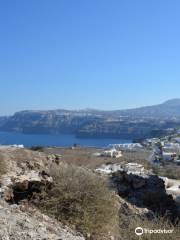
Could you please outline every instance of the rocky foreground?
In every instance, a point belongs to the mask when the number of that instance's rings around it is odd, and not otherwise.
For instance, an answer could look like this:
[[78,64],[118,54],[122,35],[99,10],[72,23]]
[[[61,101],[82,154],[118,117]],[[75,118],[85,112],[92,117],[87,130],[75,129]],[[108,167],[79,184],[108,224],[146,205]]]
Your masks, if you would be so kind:
[[21,206],[15,205],[17,204],[9,205],[5,204],[2,200],[2,205],[0,205],[0,239],[5,240],[11,240],[9,239],[18,240],[46,240],[44,239],[53,240],[58,240],[62,239],[71,240],[83,240],[84,238],[80,236],[76,236],[69,228],[60,225],[60,223],[54,220],[43,214],[36,209],[26,209],[26,206],[21,205]]
[[53,163],[48,161],[50,160],[42,153],[30,151],[31,150],[12,148],[0,148],[0,158],[7,161],[7,173],[1,177],[0,200],[0,239],[5,240],[79,240],[83,240],[84,238],[70,229],[66,226],[64,226],[57,221],[43,214],[36,208],[29,205],[27,199],[31,196],[33,189],[33,184],[38,187],[39,185],[52,180],[51,178],[43,175],[43,171],[49,167]]
[[[0,239],[5,240],[78,240],[89,239],[84,237],[79,233],[62,224],[58,221],[44,214],[28,201],[33,197],[33,194],[39,191],[41,186],[54,182],[52,178],[48,173],[48,169],[54,166],[61,164],[57,156],[49,155],[42,152],[33,151],[26,149],[19,149],[15,147],[2,147],[0,150],[0,160],[6,161],[6,172],[1,175],[0,181],[1,185],[0,190]],[[175,195],[172,188],[167,179],[162,179],[155,175],[150,171],[146,171],[142,165],[129,163],[131,164],[111,164],[103,165],[94,172],[100,173],[104,176],[108,176],[111,180],[117,194],[117,199],[119,211],[128,215],[139,216],[152,218],[156,212],[164,215],[168,213],[170,218],[174,220],[180,217],[179,212],[179,197],[178,193],[179,189],[179,182],[175,181],[177,190]],[[120,239],[111,235],[109,239]],[[172,195],[166,190],[171,187]]]

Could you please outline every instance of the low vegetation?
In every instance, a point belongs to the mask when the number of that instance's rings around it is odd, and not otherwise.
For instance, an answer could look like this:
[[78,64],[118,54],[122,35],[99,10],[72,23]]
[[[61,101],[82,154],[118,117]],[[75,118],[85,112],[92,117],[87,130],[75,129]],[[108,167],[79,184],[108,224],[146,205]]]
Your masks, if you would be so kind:
[[[172,240],[179,239],[180,233],[178,232],[180,227],[172,224],[167,219],[158,217],[142,217],[143,207],[141,211],[137,211],[136,207],[130,203],[123,207],[127,201],[120,198],[111,189],[106,178],[98,175],[91,170],[87,170],[88,162],[93,169],[99,161],[105,160],[104,158],[94,158],[92,153],[96,150],[83,149],[83,155],[80,159],[80,150],[77,149],[73,150],[67,149],[69,155],[65,155],[63,161],[68,156],[69,162],[71,157],[73,163],[73,154],[76,155],[75,164],[82,166],[76,166],[59,161],[59,165],[51,163],[46,154],[25,149],[18,149],[10,148],[9,150],[0,150],[0,176],[8,170],[16,172],[16,167],[22,168],[23,172],[33,170],[38,171],[42,174],[42,178],[49,174],[53,177],[53,183],[49,183],[45,186],[40,184],[35,183],[35,185],[30,184],[32,197],[27,200],[35,204],[41,211],[80,232],[89,240],[111,240],[110,235],[116,236],[115,240],[134,240],[138,239],[145,240]],[[115,159],[107,158],[106,163],[111,162],[130,162],[131,159],[139,163],[144,163],[146,157],[146,153],[125,153],[123,157],[119,159]],[[148,229],[173,229],[175,233],[169,234],[145,234],[140,237],[135,235],[135,227],[140,227]],[[171,174],[167,176],[172,178],[172,174],[178,176],[179,165],[171,171],[163,173],[163,168],[156,169],[160,175]],[[46,166],[55,166],[48,171]],[[94,159],[98,162],[91,163]],[[46,171],[39,171],[46,168]],[[59,150],[55,154],[60,154]],[[91,239],[86,237],[91,235]],[[6,168],[6,161],[8,164]],[[61,151],[65,151],[63,148]]]
[[180,179],[180,166],[176,166],[168,165],[166,166],[154,166],[153,168],[153,172],[158,175],[160,176],[167,177],[173,179]]
[[[87,170],[87,166],[93,168],[101,161],[105,160],[106,164],[108,161],[117,162],[137,162],[144,165],[146,164],[146,168],[152,169],[152,167],[147,161],[148,152],[134,153],[124,153],[123,157],[119,159],[115,159],[93,158],[91,150],[83,149],[83,155],[81,156],[79,149],[71,150],[58,149],[59,153],[63,155],[64,151],[66,151],[64,162],[67,158],[69,164],[62,163],[57,167],[51,169],[49,173],[53,178],[53,184],[45,187],[38,196],[38,202],[37,206],[45,213],[52,217],[54,217],[61,222],[82,233],[86,237],[90,235],[92,240],[103,240],[110,239],[110,235],[116,236],[118,240],[134,240],[138,239],[147,240],[162,240],[166,239],[171,240],[178,239],[179,234],[178,227],[169,222],[164,218],[158,217],[153,218],[143,217],[137,214],[128,214],[120,209],[119,211],[119,204],[117,198],[108,186],[107,180],[97,175],[91,170]],[[148,229],[172,229],[175,231],[171,234],[145,234],[140,237],[136,236],[135,231],[136,226]],[[95,159],[95,163],[91,163]],[[76,165],[72,165],[73,162]]]
[[35,145],[37,146],[32,146],[30,149],[34,151],[43,151],[44,149],[44,147],[40,145]]
[[6,164],[3,158],[0,158],[0,176],[4,174],[5,174],[7,169],[6,168]]
[[[180,235],[179,226],[174,225],[165,218],[159,217],[143,217],[140,215],[134,213],[130,215],[127,210],[120,207],[118,199],[110,189],[106,180],[92,172],[81,167],[63,164],[61,164],[58,168],[54,168],[49,171],[54,180],[54,184],[45,187],[38,197],[38,207],[45,213],[52,217],[54,217],[61,222],[82,233],[86,237],[90,235],[92,240],[109,240],[111,235],[116,236],[118,240],[134,240],[138,239],[147,240],[175,240]],[[137,227],[153,230],[160,229],[173,230],[173,234],[145,234],[139,238],[134,232]]]
[[146,169],[151,169],[151,166],[147,159],[151,153],[148,151],[133,152],[123,151],[123,156],[119,158],[113,158],[102,156],[98,157],[93,154],[99,152],[102,152],[102,149],[90,148],[81,147],[79,148],[72,149],[70,148],[46,148],[45,147],[44,152],[48,154],[57,154],[62,155],[62,156],[61,160],[69,164],[85,167],[91,169],[95,169],[99,167],[100,165],[105,164],[111,164],[115,163],[119,164],[124,163],[135,162],[141,164],[143,164]]
[[[135,240],[139,239],[144,240],[174,240],[179,239],[180,235],[180,228],[179,224],[173,224],[170,222],[165,218],[160,217],[156,217],[152,219],[148,219],[147,217],[124,215],[124,213],[120,213],[120,222],[119,231],[120,239],[125,240]],[[145,230],[172,230],[172,232],[170,233],[146,233]],[[143,228],[144,233],[140,236],[135,235],[135,229],[137,228],[139,227]]]
[[49,215],[54,217],[64,223],[86,235],[90,234],[93,238],[91,239],[109,239],[108,236],[109,233],[115,231],[115,226],[118,221],[116,217],[117,213],[118,212],[116,208],[115,197],[112,191],[110,191],[105,180],[88,170],[81,168],[62,164],[58,169],[52,169],[50,173],[54,180],[53,186],[49,187],[47,186],[45,190],[40,197],[40,204],[38,204],[43,211]]
[[146,169],[151,169],[152,167],[152,166],[147,160],[150,154],[150,152],[148,151],[138,151],[140,152],[132,151],[133,152],[129,151],[124,151],[123,153],[123,157],[121,158],[120,159],[121,162],[127,163],[134,162],[140,164],[142,164],[145,168]]

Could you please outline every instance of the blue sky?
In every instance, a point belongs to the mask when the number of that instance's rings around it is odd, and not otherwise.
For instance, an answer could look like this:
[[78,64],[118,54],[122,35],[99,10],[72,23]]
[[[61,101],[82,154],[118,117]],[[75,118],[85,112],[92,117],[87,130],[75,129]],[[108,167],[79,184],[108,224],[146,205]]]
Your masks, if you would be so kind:
[[180,16],[179,12],[180,6],[180,0],[153,0],[149,1],[141,0],[42,0],[26,1],[22,0],[6,0],[0,2],[0,115],[11,114],[18,110],[31,109],[54,109],[58,108],[79,109],[83,108],[116,109],[128,108],[159,103],[168,99],[180,97]]

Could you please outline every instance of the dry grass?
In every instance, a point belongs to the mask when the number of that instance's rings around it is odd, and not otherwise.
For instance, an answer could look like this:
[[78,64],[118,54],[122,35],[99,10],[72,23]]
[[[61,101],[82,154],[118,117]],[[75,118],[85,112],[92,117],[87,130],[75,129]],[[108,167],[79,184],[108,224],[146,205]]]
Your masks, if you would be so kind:
[[10,148],[11,147],[7,148],[1,148],[0,151],[0,160],[5,161],[3,162],[7,163],[7,170],[10,171],[16,171],[16,168],[19,167],[25,169],[23,170],[32,169],[36,169],[38,170],[39,168],[44,169],[46,165],[48,165],[49,162],[47,158],[47,155],[43,153],[38,151],[34,151],[26,149]]
[[132,162],[136,162],[142,164],[147,168],[151,167],[147,160],[146,160],[148,157],[150,153],[148,151],[136,152],[123,152],[123,157],[116,159],[117,158],[103,157],[97,157],[92,154],[97,152],[101,152],[103,151],[102,149],[88,148],[77,148],[73,149],[67,148],[49,148],[44,150],[45,153],[52,154],[58,154],[62,155],[62,161],[73,165],[86,167],[92,169],[94,169],[98,167],[103,164],[112,163],[119,163],[126,162],[124,163]]
[[30,150],[43,152],[44,151],[44,147],[40,145],[35,145],[37,146],[32,146],[30,149]]
[[140,164],[142,164],[145,168],[146,169],[151,169],[152,167],[152,165],[147,161],[149,160],[147,160],[150,155],[150,152],[148,151],[131,152],[125,151],[127,152],[123,152],[123,158],[122,156],[121,161],[126,163],[133,162]]
[[[137,209],[132,205],[128,208],[126,204],[121,206],[119,210],[119,239],[122,240],[139,240],[137,239],[144,240],[179,240],[180,238],[180,226],[178,222],[173,223],[166,217],[161,217],[156,215],[151,212],[149,215],[143,214],[143,209]],[[141,236],[137,236],[135,233],[135,228],[140,227],[144,229],[153,230],[173,230],[173,233],[167,234],[162,233],[160,234],[155,233],[151,234],[149,233],[145,233]]]
[[[121,216],[120,214],[120,239],[123,240],[139,240],[137,239],[146,240],[179,240],[180,238],[180,225],[176,224],[177,225],[174,225],[166,219],[164,218],[157,217],[151,220],[145,217],[135,216],[126,216],[122,214]],[[155,233],[149,234],[151,233],[145,233],[141,236],[137,236],[135,233],[135,228],[140,227],[144,229],[155,230],[160,230],[158,229],[165,230],[173,230],[173,232],[171,233]]]
[[179,180],[180,178],[180,166],[176,166],[168,165],[166,166],[154,166],[153,168],[153,172],[156,174],[160,176],[167,177],[172,179],[176,179]]
[[63,164],[57,169],[51,169],[51,176],[53,176],[54,182],[53,186],[49,188],[47,187],[41,195],[41,200],[39,206],[43,211],[49,215],[54,217],[63,223],[68,225],[72,228],[74,228],[79,231],[85,235],[88,233],[94,238],[91,239],[100,239],[98,240],[108,239],[109,232],[115,231],[115,227],[117,222],[117,211],[115,203],[115,199],[113,193],[108,189],[106,181],[100,177],[88,170],[81,168]]
[[[84,235],[91,234],[93,240],[100,240],[109,239],[109,233],[116,235],[118,240],[134,240],[138,239],[145,240],[176,240],[180,239],[179,230],[178,226],[174,226],[166,220],[162,218],[156,218],[152,220],[124,213],[120,211],[118,216],[118,207],[113,193],[109,189],[105,180],[90,171],[78,166],[84,166],[93,169],[104,163],[113,162],[135,162],[143,164],[147,168],[151,167],[146,160],[149,152],[134,153],[124,152],[122,158],[116,159],[98,157],[94,157],[92,153],[100,151],[96,149],[57,149],[49,150],[45,149],[45,154],[24,149],[0,151],[0,175],[6,171],[5,161],[11,160],[8,164],[8,169],[13,162],[22,163],[26,162],[35,164],[42,162],[43,164],[47,163],[47,157],[46,153],[61,154],[62,156],[62,161],[70,164],[70,165],[62,164],[56,169],[51,169],[50,173],[54,179],[54,186],[46,186],[45,191],[40,196],[37,206],[44,212],[51,216],[53,216],[62,222],[83,233]],[[146,234],[141,237],[137,237],[134,232],[135,228],[140,226],[144,228],[153,229],[174,229],[174,234]],[[172,174],[167,177],[172,177],[175,173],[179,174],[179,169],[167,170],[167,172],[159,175]],[[71,165],[72,163],[77,167]]]
[[44,153],[53,154],[58,154],[62,155],[62,156],[61,160],[69,164],[73,164],[73,165],[86,167],[90,169],[94,169],[98,167],[100,165],[107,162],[112,160],[113,159],[102,157],[97,157],[93,156],[93,153],[97,152],[101,152],[103,151],[102,149],[88,148],[77,148],[73,149],[69,148],[49,148],[44,150],[46,152]]
[[7,169],[6,164],[3,158],[0,158],[0,176],[4,174],[5,174]]

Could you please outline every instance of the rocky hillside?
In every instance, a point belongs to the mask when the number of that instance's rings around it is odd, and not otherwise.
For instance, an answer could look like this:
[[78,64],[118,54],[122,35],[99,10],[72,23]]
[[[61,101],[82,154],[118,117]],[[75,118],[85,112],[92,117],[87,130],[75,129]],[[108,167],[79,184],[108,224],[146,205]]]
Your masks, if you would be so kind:
[[161,104],[150,106],[142,107],[134,109],[131,109],[120,111],[117,112],[120,114],[131,116],[142,117],[163,118],[170,118],[175,117],[179,118],[180,116],[180,99],[171,99],[173,100],[169,100]]
[[25,206],[11,205],[5,204],[5,202],[1,202],[0,209],[0,219],[1,217],[0,226],[0,239],[7,240],[33,240],[35,239],[42,240],[46,239],[51,240],[57,240],[61,239],[66,240],[83,240],[84,238],[80,236],[75,236],[75,233],[67,227],[62,225],[58,222],[51,218],[43,214],[36,209],[32,209],[28,208],[28,211]]
[[34,134],[54,134],[67,133],[74,134],[78,137],[85,137],[89,138],[93,137],[100,138],[117,138],[132,139],[154,137],[166,134],[166,128],[175,128],[180,127],[180,100],[176,99],[165,102],[165,103],[153,106],[127,110],[107,111],[91,110],[91,109],[75,111],[62,110],[46,111],[24,111],[15,113],[13,116],[0,118],[0,130],[7,131],[11,131]]
[[34,189],[36,184],[36,188],[43,184],[53,180],[49,177],[43,176],[43,172],[50,166],[46,154],[35,152],[23,149],[1,147],[0,150],[0,162],[4,161],[7,162],[6,167],[6,173],[0,177],[1,184],[0,193],[0,239],[7,240],[36,240],[34,239],[43,240],[60,240],[58,239],[67,240],[83,240],[84,238],[77,233],[66,226],[42,213],[36,208],[28,203],[28,198],[38,189]]
[[[162,215],[166,215],[167,212],[172,219],[180,218],[180,212],[179,210],[180,204],[178,196],[180,192],[177,187],[176,191],[170,193],[173,195],[168,194],[169,190],[168,181],[170,184],[170,180],[166,179],[167,183],[161,178],[153,173],[151,170],[144,169],[143,165],[135,163],[129,163],[127,164],[109,164],[103,165],[96,170],[101,173],[110,175],[112,181],[117,190],[118,194],[132,204],[138,207],[142,207],[146,208],[155,213]],[[178,187],[180,185],[180,181],[176,181]]]
[[6,125],[6,121],[7,122],[9,118],[7,117],[0,117],[0,127],[4,125],[5,123]]
[[[179,217],[178,212],[178,204],[173,197],[167,194],[164,181],[149,170],[145,170],[142,165],[136,164],[132,164],[105,165],[94,171],[86,168],[69,165],[62,161],[60,155],[48,154],[44,152],[33,151],[26,149],[21,149],[14,147],[0,147],[0,225],[0,239],[7,240],[69,240],[109,240],[113,239],[128,240],[135,240],[134,229],[138,226],[143,226],[151,228],[164,227],[173,229],[174,233],[169,236],[158,236],[158,239],[163,240],[165,239],[172,240],[178,239],[179,233],[178,228],[172,221]],[[156,219],[155,213],[168,217],[168,219]],[[104,169],[110,168],[112,172],[108,175],[104,174]],[[151,240],[156,238],[152,238],[151,235],[144,239]]]
[[12,117],[7,118],[7,120],[2,122],[1,126],[1,130],[8,131],[13,131],[27,133],[37,133],[42,134],[46,133],[50,134],[67,133],[74,133],[79,129],[85,125],[95,122],[99,119],[97,116],[95,116],[87,114],[82,114],[74,112],[64,111],[58,110],[60,111],[24,111],[15,113]]

